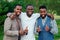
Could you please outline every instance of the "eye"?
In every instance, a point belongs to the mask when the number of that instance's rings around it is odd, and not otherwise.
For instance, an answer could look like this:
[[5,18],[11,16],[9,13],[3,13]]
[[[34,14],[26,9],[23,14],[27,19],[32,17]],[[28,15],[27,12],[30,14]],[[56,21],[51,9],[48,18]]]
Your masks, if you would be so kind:
[[27,9],[30,10],[34,10],[32,9]]
[[23,10],[21,9],[16,9],[19,10]]
[[41,13],[45,13],[47,11],[40,11]]

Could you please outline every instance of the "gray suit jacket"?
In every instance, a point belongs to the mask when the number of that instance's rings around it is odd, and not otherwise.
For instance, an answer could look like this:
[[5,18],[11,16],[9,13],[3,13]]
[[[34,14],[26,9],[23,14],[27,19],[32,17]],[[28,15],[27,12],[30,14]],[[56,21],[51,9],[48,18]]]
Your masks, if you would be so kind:
[[[8,17],[8,19],[7,17],[4,23],[4,36],[3,40],[18,40],[18,35],[19,37],[18,30],[18,25],[16,21],[16,19],[12,20]],[[19,23],[20,27],[22,25],[20,23],[21,23],[19,19],[18,18]],[[12,27],[11,28],[11,26],[12,26]],[[11,29],[11,30],[10,31],[10,29]]]

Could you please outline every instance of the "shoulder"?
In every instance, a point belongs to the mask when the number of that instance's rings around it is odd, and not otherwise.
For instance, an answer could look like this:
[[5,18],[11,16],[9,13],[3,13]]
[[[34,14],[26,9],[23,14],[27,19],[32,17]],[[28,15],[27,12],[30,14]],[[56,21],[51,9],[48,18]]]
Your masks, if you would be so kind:
[[11,20],[8,16],[5,20]]
[[40,14],[38,13],[32,13],[36,16],[40,16]]
[[51,17],[47,15],[48,18],[51,19]]
[[22,15],[26,14],[26,12],[21,12],[21,16]]
[[11,25],[12,21],[8,16],[5,20],[4,25],[5,26]]
[[33,13],[33,15],[35,18],[36,19],[40,16],[39,13]]
[[38,21],[41,17],[38,17],[37,20]]
[[46,20],[52,21],[52,20],[49,16],[45,17],[48,19]]
[[26,12],[21,12],[21,15],[20,13],[19,18],[22,17],[24,17],[26,14]]
[[21,12],[20,16],[22,16],[26,14],[26,12]]
[[12,21],[8,16],[5,20],[5,22],[9,23],[10,22]]

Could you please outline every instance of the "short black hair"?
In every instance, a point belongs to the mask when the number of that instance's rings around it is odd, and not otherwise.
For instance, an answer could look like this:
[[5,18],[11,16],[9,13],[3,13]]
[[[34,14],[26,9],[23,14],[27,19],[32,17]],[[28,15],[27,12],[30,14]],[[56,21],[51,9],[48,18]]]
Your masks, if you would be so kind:
[[39,9],[47,9],[45,5],[41,5],[43,6],[39,6]]
[[28,6],[32,6],[35,7],[31,4],[28,4],[27,6],[26,4],[26,9]]
[[17,4],[13,7],[16,8],[16,6],[21,6],[22,8],[22,5],[21,4]]

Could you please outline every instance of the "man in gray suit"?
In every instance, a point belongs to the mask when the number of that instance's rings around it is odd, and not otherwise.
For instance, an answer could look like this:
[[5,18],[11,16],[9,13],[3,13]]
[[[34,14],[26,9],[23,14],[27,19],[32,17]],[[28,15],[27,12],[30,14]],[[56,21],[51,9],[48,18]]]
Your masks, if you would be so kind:
[[[14,9],[14,12],[10,14],[10,16],[6,18],[6,19],[4,23],[4,36],[3,40],[20,40],[20,36],[23,35],[23,31],[21,25],[21,21],[19,17],[17,17],[21,14],[22,8],[22,6],[20,5],[16,5]],[[13,15],[12,16],[12,14],[13,14]]]

